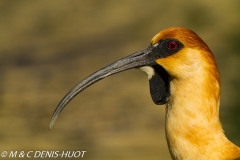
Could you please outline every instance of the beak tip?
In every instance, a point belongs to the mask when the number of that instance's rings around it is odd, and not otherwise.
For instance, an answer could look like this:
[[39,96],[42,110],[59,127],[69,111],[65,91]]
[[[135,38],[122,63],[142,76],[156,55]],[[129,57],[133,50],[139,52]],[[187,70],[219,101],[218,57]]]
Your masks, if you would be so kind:
[[57,116],[56,116],[52,117],[52,118],[49,125],[49,130],[51,130],[52,129],[57,118]]
[[53,126],[54,125],[50,123],[49,126],[49,130],[52,130]]

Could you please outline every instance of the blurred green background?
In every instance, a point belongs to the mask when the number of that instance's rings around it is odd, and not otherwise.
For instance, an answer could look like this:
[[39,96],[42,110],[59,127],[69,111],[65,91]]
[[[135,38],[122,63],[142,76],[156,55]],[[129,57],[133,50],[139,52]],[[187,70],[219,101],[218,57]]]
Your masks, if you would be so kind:
[[127,71],[107,78],[90,87],[74,99],[62,113],[51,132],[48,128],[49,121],[56,106],[63,96],[77,83],[88,75],[112,62],[130,54],[149,45],[152,37],[164,28],[172,26],[182,26],[194,30],[209,46],[215,55],[219,66],[222,87],[221,96],[220,118],[227,137],[236,144],[240,145],[240,78],[239,73],[240,61],[240,1],[235,0],[231,1],[188,0],[182,1],[173,0],[169,1],[118,0],[114,1],[106,0],[41,0],[37,1],[27,0],[0,0],[0,116],[0,151],[35,151],[39,150],[58,151],[86,150],[84,159],[88,160],[97,159],[152,160],[163,159],[170,160],[164,130],[164,122],[165,110],[164,106],[156,106],[151,100],[147,78],[144,72],[136,70]]

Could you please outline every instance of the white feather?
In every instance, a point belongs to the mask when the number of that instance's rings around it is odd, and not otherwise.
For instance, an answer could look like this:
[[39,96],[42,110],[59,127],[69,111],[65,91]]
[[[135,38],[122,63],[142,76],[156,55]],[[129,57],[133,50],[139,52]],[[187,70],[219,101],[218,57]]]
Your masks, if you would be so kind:
[[145,66],[138,68],[143,71],[147,74],[148,78],[149,81],[152,77],[153,77],[155,73],[154,69],[150,66]]

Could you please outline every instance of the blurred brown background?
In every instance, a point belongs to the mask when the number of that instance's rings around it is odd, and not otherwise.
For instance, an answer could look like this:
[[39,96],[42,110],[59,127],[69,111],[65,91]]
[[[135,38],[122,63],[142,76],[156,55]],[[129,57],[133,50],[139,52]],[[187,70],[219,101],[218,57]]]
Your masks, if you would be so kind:
[[240,61],[240,1],[211,1],[207,0],[161,1],[118,0],[114,1],[106,0],[43,0],[39,1],[23,0],[0,0],[0,113],[0,151],[18,151],[57,150],[62,151],[87,150],[84,159],[88,160],[115,159],[133,160],[160,159],[169,160],[170,158],[165,140],[164,121],[165,110],[164,106],[157,106],[152,102],[149,91],[147,77],[143,72],[136,70],[127,71],[105,79],[90,87],[74,99],[60,115],[52,131],[48,129],[49,121],[56,106],[63,96],[77,83],[88,75],[112,62],[130,54],[149,45],[152,37],[162,29],[172,26],[182,26],[194,30],[209,46],[215,55],[219,66],[222,86],[220,116],[226,135],[235,143],[240,145],[240,78],[239,73]]

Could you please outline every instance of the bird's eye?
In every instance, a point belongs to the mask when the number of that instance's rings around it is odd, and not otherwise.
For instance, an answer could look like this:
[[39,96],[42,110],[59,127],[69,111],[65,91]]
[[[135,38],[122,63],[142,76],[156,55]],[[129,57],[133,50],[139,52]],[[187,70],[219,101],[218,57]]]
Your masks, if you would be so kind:
[[169,45],[167,46],[169,50],[173,50],[171,51],[178,49],[179,46],[177,42],[175,41],[171,41],[167,44]]

